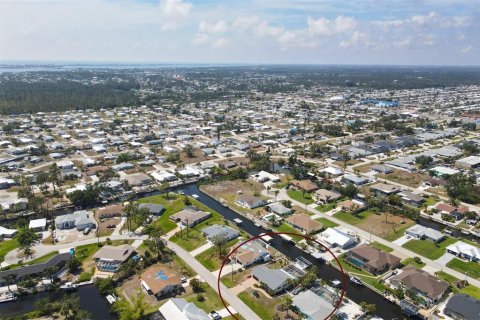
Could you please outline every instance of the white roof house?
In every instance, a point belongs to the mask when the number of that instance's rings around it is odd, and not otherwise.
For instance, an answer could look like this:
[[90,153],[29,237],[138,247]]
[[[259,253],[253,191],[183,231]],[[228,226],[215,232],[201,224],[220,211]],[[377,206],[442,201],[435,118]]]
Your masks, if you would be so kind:
[[0,226],[0,239],[5,237],[8,238],[12,238],[17,232],[17,230],[13,229],[11,229]]
[[474,246],[461,241],[459,241],[446,247],[446,251],[457,256],[468,259],[474,261],[480,261],[480,248]]
[[280,181],[280,178],[277,176],[273,174],[269,173],[265,171],[260,171],[259,173],[252,175],[252,178],[258,182],[262,183],[267,181],[278,182]]
[[345,231],[337,227],[332,228],[328,228],[318,235],[321,237],[321,241],[324,241],[332,247],[337,247],[346,248],[356,243],[356,239]]
[[171,173],[164,171],[157,171],[159,172],[155,172],[151,173],[151,176],[156,180],[159,182],[170,181],[176,180],[178,178],[172,173]]
[[321,170],[321,171],[334,176],[338,176],[343,174],[344,173],[342,169],[335,167],[330,166],[328,167]]
[[30,220],[29,224],[29,228],[32,229],[37,230],[35,229],[40,229],[44,230],[46,227],[47,223],[47,219],[45,218],[42,218],[38,219]]
[[159,308],[159,311],[165,319],[172,320],[210,320],[210,317],[203,310],[198,308],[194,303],[188,303],[185,299],[181,298],[171,298],[164,304]]

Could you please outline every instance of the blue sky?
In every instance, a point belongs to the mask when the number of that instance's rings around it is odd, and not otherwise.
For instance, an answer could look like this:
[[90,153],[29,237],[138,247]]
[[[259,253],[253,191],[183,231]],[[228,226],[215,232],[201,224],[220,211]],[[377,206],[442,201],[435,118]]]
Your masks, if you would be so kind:
[[122,0],[4,1],[0,1],[0,60],[5,62],[13,60],[60,61],[179,63],[228,63],[365,64],[480,65],[480,0],[299,0],[295,1],[279,0],[146,0],[142,1]]

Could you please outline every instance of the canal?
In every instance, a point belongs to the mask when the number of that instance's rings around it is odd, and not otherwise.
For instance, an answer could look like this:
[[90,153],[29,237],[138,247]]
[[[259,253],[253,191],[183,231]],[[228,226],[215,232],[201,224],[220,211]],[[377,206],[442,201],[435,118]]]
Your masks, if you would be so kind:
[[[101,296],[97,289],[94,285],[89,285],[85,286],[82,286],[77,289],[76,294],[78,295],[81,308],[89,312],[91,316],[90,320],[113,320],[117,319],[114,315],[110,313],[110,306],[105,297]],[[49,298],[52,300],[59,300],[66,293],[60,290],[55,292],[40,292],[34,295],[28,295],[23,297],[19,297],[16,301],[3,303],[0,304],[0,319],[6,319],[10,317],[18,316],[33,311],[35,307],[35,302],[43,298]]]
[[[358,286],[352,283],[347,278],[346,283],[346,293],[347,297],[357,303],[365,302],[376,305],[376,314],[385,319],[402,319],[407,317],[402,312],[399,306],[387,300],[382,296],[367,288]],[[341,272],[333,267],[322,262],[316,259],[309,254],[304,252],[294,245],[286,241],[279,236],[274,236],[270,243],[274,248],[293,260],[299,257],[304,257],[318,267],[319,273],[319,277],[326,280],[342,280]],[[241,228],[251,235],[255,236],[268,231],[260,227],[255,226],[252,222],[229,208],[225,207],[208,195],[200,191],[196,185],[193,184],[179,188],[189,195],[196,194],[200,197],[197,200],[223,215],[227,219],[231,221],[236,218],[242,219]]]

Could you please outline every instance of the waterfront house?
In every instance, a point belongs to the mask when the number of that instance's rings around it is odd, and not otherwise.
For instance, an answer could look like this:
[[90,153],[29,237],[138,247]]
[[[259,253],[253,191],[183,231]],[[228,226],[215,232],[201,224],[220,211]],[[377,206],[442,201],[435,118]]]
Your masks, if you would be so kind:
[[106,272],[117,272],[123,263],[131,257],[134,252],[135,248],[126,244],[121,246],[103,246],[94,254],[93,258],[97,266],[98,270]]
[[397,257],[391,254],[372,247],[366,244],[361,245],[345,253],[345,259],[351,263],[375,275],[377,274],[381,274],[388,270],[395,269],[400,263],[400,258]]

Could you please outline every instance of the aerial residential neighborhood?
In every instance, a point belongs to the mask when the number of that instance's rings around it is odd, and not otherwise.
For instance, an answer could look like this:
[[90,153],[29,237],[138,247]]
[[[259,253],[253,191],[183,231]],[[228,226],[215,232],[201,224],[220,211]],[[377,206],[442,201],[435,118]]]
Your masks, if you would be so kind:
[[421,1],[363,0],[208,0],[68,0],[0,0],[0,320],[480,320],[480,8],[478,0]]

